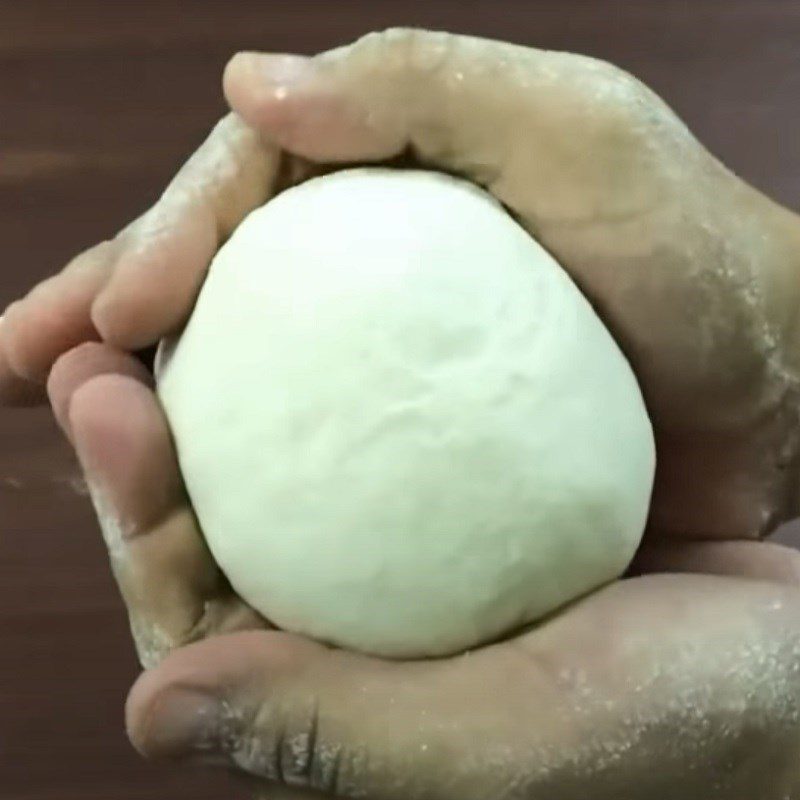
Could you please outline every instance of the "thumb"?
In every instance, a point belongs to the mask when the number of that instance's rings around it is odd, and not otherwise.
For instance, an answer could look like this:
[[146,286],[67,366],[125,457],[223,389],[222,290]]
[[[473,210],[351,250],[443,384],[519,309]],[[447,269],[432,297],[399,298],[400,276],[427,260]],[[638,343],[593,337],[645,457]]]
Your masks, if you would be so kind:
[[[424,784],[430,792],[430,776],[443,756],[438,747],[418,744],[425,739],[425,721],[421,703],[435,703],[434,693],[422,698],[413,688],[409,675],[417,665],[401,665],[334,650],[296,636],[272,631],[259,631],[215,637],[174,652],[160,666],[143,674],[129,693],[126,711],[128,734],[136,749],[146,757],[234,767],[268,785],[310,790],[341,797],[387,797],[386,786],[397,785],[403,797],[429,766]],[[419,670],[436,671],[421,664]]]
[[[573,54],[539,50],[487,39],[415,29],[392,29],[367,35],[352,44],[311,57],[240,53],[228,63],[223,81],[227,100],[238,115],[292,153],[323,163],[390,159],[410,149],[422,162],[463,175],[489,188],[512,207],[520,203],[519,195],[535,198],[538,189],[545,189],[551,206],[571,199],[553,197],[556,177],[562,186],[574,175],[586,190],[587,179],[615,166],[597,157],[602,145],[644,132],[642,123],[654,115],[642,111],[664,103],[634,77],[605,62]],[[514,187],[514,175],[524,174],[524,185]],[[517,208],[525,216],[536,209]]]
[[571,800],[654,797],[775,798],[792,796],[798,785],[800,595],[795,587],[755,580],[693,575],[659,575],[616,582],[515,638],[447,659],[412,662],[384,661],[334,649],[286,633],[267,631],[222,635],[178,650],[140,678],[128,698],[127,717],[130,738],[144,755],[177,759],[207,758],[245,772],[269,788],[275,784],[342,797],[381,800],[483,800],[487,798],[544,797]]

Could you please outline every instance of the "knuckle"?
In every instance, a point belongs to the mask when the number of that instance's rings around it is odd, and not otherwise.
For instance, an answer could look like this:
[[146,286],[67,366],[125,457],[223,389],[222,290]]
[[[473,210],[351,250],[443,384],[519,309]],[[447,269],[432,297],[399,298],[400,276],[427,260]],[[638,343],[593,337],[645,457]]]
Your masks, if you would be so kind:
[[643,84],[629,74],[619,70],[615,70],[603,77],[600,87],[601,95],[607,98],[609,106],[615,113],[617,118],[624,122],[631,122],[638,121],[647,117],[647,109],[652,100]]
[[115,254],[118,244],[118,235],[108,239],[102,240],[92,247],[85,251],[84,256],[102,260]]
[[166,632],[151,622],[132,614],[129,622],[136,651],[141,665],[145,670],[152,669],[158,666],[178,645]]
[[379,131],[399,149],[408,144],[407,139],[421,136],[436,142],[444,137],[439,125],[430,123],[438,114],[438,105],[446,94],[449,75],[454,72],[453,65],[459,57],[461,38],[450,33],[403,27],[393,27],[368,34],[333,57],[333,68],[339,76],[364,102],[369,111],[367,119],[372,130]]
[[358,788],[362,771],[358,765],[365,763],[365,758],[331,737],[321,719],[318,703],[314,699],[303,709],[289,712],[268,703],[260,708],[253,719],[243,724],[241,718],[237,719],[239,730],[237,735],[228,738],[228,755],[239,768],[272,781],[298,789],[309,789],[321,792],[328,796],[351,796]]
[[83,251],[68,262],[56,277],[83,282],[88,281],[94,286],[102,285],[112,270],[115,262],[124,245],[124,240],[120,231],[115,237],[102,241]]
[[65,270],[84,267],[88,265],[93,265],[98,262],[105,262],[114,256],[119,245],[119,234],[113,238],[101,241],[85,250],[66,265]]
[[278,756],[282,778],[287,785],[309,788],[334,796],[348,795],[352,787],[358,783],[354,766],[357,760],[343,745],[331,739],[320,723],[318,706],[314,706],[306,716],[287,729]]
[[373,70],[396,78],[406,76],[410,78],[430,75],[439,72],[449,62],[457,38],[453,34],[410,27],[393,27],[368,34],[356,42],[352,50],[353,56]]
[[674,121],[674,116],[659,97],[642,82],[630,73],[608,62],[587,58],[580,58],[584,75],[588,79],[582,82],[594,106],[602,110],[602,116],[608,127],[633,135],[638,131],[650,133],[653,123],[659,120],[663,121],[667,116]]

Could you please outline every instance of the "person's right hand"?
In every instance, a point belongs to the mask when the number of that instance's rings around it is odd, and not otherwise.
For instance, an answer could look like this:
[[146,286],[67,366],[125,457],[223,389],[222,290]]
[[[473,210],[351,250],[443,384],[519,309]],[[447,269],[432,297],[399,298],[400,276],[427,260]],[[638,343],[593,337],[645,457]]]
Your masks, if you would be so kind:
[[473,38],[411,30],[389,30],[313,58],[241,54],[229,64],[225,84],[227,96],[248,127],[235,117],[225,119],[149,212],[110,241],[89,250],[8,310],[0,332],[0,396],[24,401],[36,395],[57,355],[87,339],[99,338],[124,349],[144,348],[180,326],[189,314],[210,259],[241,218],[280,188],[280,173],[302,177],[306,168],[297,156],[328,163],[381,161],[408,152],[425,165],[461,174],[487,188],[556,256],[592,301],[633,364],[655,426],[659,462],[650,524],[665,535],[704,538],[757,537],[797,512],[800,481],[798,408],[800,220],[738,179],[708,153],[658,97],[624,71],[592,59]]
[[618,68],[589,58],[461,36],[413,30],[398,30],[370,35],[352,45],[310,59],[256,54],[240,54],[228,66],[224,88],[235,112],[288,151],[321,162],[376,161],[407,152],[425,165],[463,175],[490,190],[567,270],[595,306],[632,363],[641,384],[657,436],[658,470],[650,526],[669,536],[715,538],[756,537],[797,512],[800,493],[800,331],[800,218],[753,190],[713,158],[666,105],[644,85]]

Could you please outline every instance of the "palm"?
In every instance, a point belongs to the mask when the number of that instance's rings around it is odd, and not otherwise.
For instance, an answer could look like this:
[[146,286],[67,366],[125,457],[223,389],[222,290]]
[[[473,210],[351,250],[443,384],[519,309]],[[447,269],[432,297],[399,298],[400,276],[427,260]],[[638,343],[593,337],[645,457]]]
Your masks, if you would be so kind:
[[[782,640],[774,638],[796,612],[791,591],[776,584],[692,575],[654,575],[623,580],[598,592],[542,624],[473,653],[432,662],[387,662],[320,646],[275,630],[235,596],[207,551],[184,490],[166,421],[142,369],[134,359],[101,344],[88,344],[60,358],[48,385],[56,414],[75,445],[92,491],[143,664],[151,668],[129,698],[129,728],[139,748],[150,755],[170,754],[150,718],[165,686],[195,681],[198,670],[211,673],[204,680],[223,687],[244,682],[250,695],[267,697],[275,683],[300,680],[293,693],[313,705],[324,701],[333,723],[320,726],[305,714],[277,724],[267,712],[253,716],[270,729],[259,733],[280,748],[266,758],[238,728],[251,716],[237,713],[222,722],[227,732],[224,756],[268,783],[280,778],[297,787],[308,784],[333,794],[344,793],[348,776],[384,729],[392,730],[393,768],[403,769],[403,792],[436,798],[500,796],[504,786],[518,780],[524,796],[585,797],[586,776],[603,761],[603,776],[593,778],[594,798],[617,798],[621,787],[641,784],[653,795],[652,751],[660,752],[659,788],[680,784],[688,792],[727,791],[726,754],[738,751],[760,718],[791,711],[774,685],[788,682],[791,666],[777,656]],[[338,755],[335,770],[310,764],[279,742],[314,740],[321,753],[340,747],[332,705],[340,704],[360,723],[349,750]],[[795,759],[788,727],[762,736],[750,758],[777,762],[776,786],[793,774],[782,759]],[[761,563],[766,572],[792,559],[770,544],[738,543],[750,571]],[[743,652],[772,653],[754,690],[748,671],[729,672]],[[716,708],[716,695],[696,688],[721,683],[726,693],[750,692],[748,705]],[[435,790],[449,751],[460,753],[459,770],[445,776],[448,795]],[[724,746],[706,735],[709,714],[729,732]],[[736,573],[735,563],[722,550],[714,571]],[[686,763],[697,758],[712,766],[687,778]],[[302,790],[283,790],[286,798],[303,798]],[[737,790],[751,787],[735,775]],[[288,726],[279,736],[270,725]],[[629,754],[618,760],[612,747]]]

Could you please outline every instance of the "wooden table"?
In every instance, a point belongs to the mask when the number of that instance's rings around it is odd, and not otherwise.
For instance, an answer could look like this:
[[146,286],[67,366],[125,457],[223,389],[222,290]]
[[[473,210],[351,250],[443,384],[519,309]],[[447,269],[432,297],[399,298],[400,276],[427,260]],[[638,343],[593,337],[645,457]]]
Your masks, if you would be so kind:
[[[90,243],[108,236],[152,201],[171,174],[223,111],[219,73],[228,56],[239,49],[313,52],[387,25],[408,24],[459,31],[602,56],[628,68],[663,94],[716,154],[755,184],[787,204],[800,205],[800,4],[795,0],[432,0],[423,3],[370,0],[279,2],[223,0],[113,2],[109,0],[0,0],[0,307]],[[129,748],[122,729],[122,700],[137,671],[120,605],[107,570],[104,551],[74,465],[44,410],[0,414],[0,800],[230,800],[245,795],[222,777],[166,770],[142,763]]]

